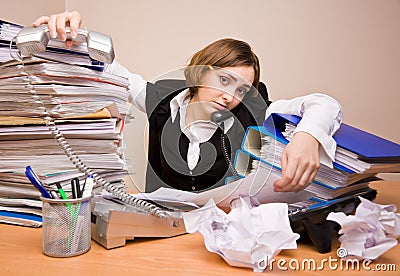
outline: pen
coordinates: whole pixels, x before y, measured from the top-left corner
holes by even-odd
[[[81,197],[81,193],[80,188],[79,179],[77,178],[75,178],[71,180],[72,195],[74,199],[80,198]]]
[[[88,175],[85,181],[84,188],[83,192],[82,197],[86,197],[91,195],[94,184],[94,180],[92,175]]]
[[[81,198],[83,193],[83,189],[81,187],[79,178],[75,178],[76,180],[75,179],[76,183],[77,193],[78,198]]]
[[[81,197],[83,197],[83,195],[85,188],[87,180],[87,178],[86,178],[83,185],[81,189]]]
[[[57,187],[58,191],[60,194],[62,199],[66,199],[67,200],[68,198],[65,193],[63,189],[62,188],[61,184],[58,182],[56,183],[55,183]]]
[[[27,166],[26,169],[25,174],[33,185],[38,189],[44,198],[51,198],[50,194],[48,192],[43,185],[38,177],[30,166]]]
[[[56,183],[55,183],[58,189],[58,191],[60,194],[62,199],[67,200],[68,200],[68,198],[65,193],[63,189],[62,188],[61,184],[58,182]],[[67,208],[69,209],[70,213],[74,219],[76,219],[76,215],[70,203],[66,203]]]
[[[54,190],[52,190],[51,189],[50,194],[53,199],[59,199],[59,197],[56,191]]]

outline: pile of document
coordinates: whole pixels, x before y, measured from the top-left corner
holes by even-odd
[[[400,172],[400,145],[363,131],[345,124],[344,123],[334,137],[337,143],[337,148],[333,168],[321,164],[320,168],[315,179],[305,190],[315,194],[315,197],[321,200],[328,200],[352,193],[359,192],[368,188],[371,181],[377,180],[377,173],[393,173]],[[257,170],[261,167],[275,173],[281,173],[280,157],[285,148],[286,144],[292,139],[295,128],[301,118],[295,116],[278,114],[273,114],[265,122],[263,126],[248,127],[241,149],[236,154],[235,163],[235,167],[243,177]]]
[[[103,71],[105,65],[89,59],[85,45],[76,45],[71,49],[66,49],[63,42],[52,40],[52,47],[39,57],[25,58],[23,62],[15,60],[11,57],[18,51],[10,43],[22,26],[0,21],[0,143],[1,147],[0,170],[0,222],[32,226],[41,226],[39,193],[24,175],[26,165],[31,166],[39,176],[45,186],[51,190],[58,181],[66,192],[71,191],[70,180],[76,177],[84,179],[84,174],[78,170],[68,157],[44,121],[44,110],[50,114],[55,124],[73,150],[85,165],[109,182],[120,185],[128,174],[128,170],[122,147],[122,132],[125,124],[131,118],[128,113],[128,80],[119,76],[109,74]]]
[[[377,175],[379,173],[393,173],[400,172],[400,162],[390,160],[390,158],[381,158],[380,163],[374,163],[362,160],[358,154],[338,145],[335,155],[334,167],[332,168],[322,165],[321,166],[316,177],[315,182],[310,185],[307,190],[316,194],[320,197],[329,199],[338,197],[339,196],[364,189],[368,187],[369,182],[378,180]],[[296,126],[291,123],[286,124],[285,133],[290,141]],[[400,154],[400,146],[397,145],[398,154]],[[373,144],[370,145],[372,148]]]
[[[15,45],[15,43],[11,43],[11,42],[16,35],[17,35],[21,28],[21,26],[8,22],[4,21],[0,19],[0,62],[3,62],[8,61],[14,59],[11,57],[16,55],[18,51]]]

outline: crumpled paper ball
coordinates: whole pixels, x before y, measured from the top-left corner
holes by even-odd
[[[400,236],[400,214],[396,213],[397,209],[395,205],[382,205],[376,204],[364,198],[360,197],[361,202],[358,206],[354,215],[347,215],[342,212],[332,212],[327,216],[327,220],[334,221],[341,225],[340,234],[341,249],[345,249],[347,254],[339,257],[353,256],[358,258],[374,260],[398,244],[397,238]]]
[[[200,232],[204,237],[205,245],[208,251],[218,253],[230,266],[248,267],[253,268],[254,271],[261,272],[268,266],[268,262],[283,249],[297,249],[296,241],[300,236],[293,232],[290,226],[288,215],[288,207],[286,203],[274,203],[264,204],[251,208],[242,197],[235,206],[228,215],[217,207],[212,199],[204,206],[197,210],[185,213],[183,215],[185,226],[188,233]]]

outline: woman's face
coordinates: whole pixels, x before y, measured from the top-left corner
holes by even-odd
[[[203,75],[203,85],[198,88],[197,92],[191,100],[190,103],[202,103],[202,107],[206,109],[205,111],[210,114],[215,111],[226,109],[231,110],[239,104],[247,92],[251,89],[255,74],[253,66],[240,66],[238,67],[212,68]]]

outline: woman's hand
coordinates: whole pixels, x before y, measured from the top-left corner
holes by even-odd
[[[287,145],[280,158],[282,170],[282,178],[274,183],[274,191],[279,192],[289,192],[287,191],[296,192],[302,190],[308,186],[316,176],[320,164],[319,159],[319,142],[314,137],[307,133],[303,132],[297,132],[294,136],[291,142]]]
[[[82,23],[82,17],[78,12],[75,11],[71,12],[65,12],[57,14],[54,14],[50,16],[43,16],[39,18],[32,24],[35,28],[43,24],[48,24],[49,33],[51,38],[55,38],[58,36],[61,40],[66,41],[66,47],[70,47],[72,45],[72,41],[67,41],[66,38],[66,34],[65,27],[69,25],[70,29],[71,37],[74,38],[77,36],[78,30]]]

